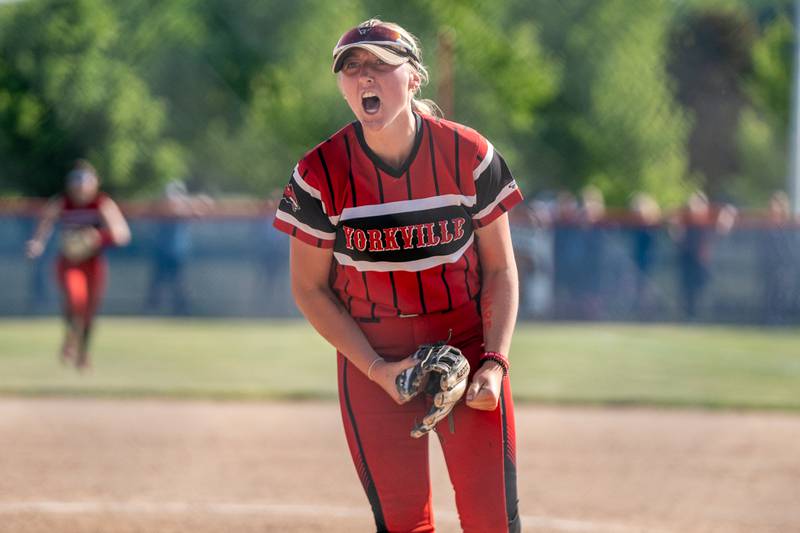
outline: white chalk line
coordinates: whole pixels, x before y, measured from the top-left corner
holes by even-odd
[[[364,507],[356,507],[320,505],[258,503],[170,502],[153,502],[139,501],[117,502],[81,501],[70,502],[64,501],[35,501],[9,502],[0,502],[0,514],[24,514],[32,513],[53,514],[180,514],[201,513],[218,515],[307,516],[338,518],[364,517],[369,511]],[[553,531],[593,533],[602,532],[627,533],[640,532],[657,533],[651,528],[630,526],[621,524],[529,515],[522,515],[521,520],[526,527],[544,528]],[[458,523],[457,513],[450,511],[435,511],[436,522]]]

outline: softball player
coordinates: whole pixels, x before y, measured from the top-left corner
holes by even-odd
[[[102,252],[104,247],[110,245],[118,246],[127,244],[131,238],[128,225],[115,202],[99,190],[99,180],[95,170],[88,162],[80,160],[67,175],[65,193],[54,198],[46,206],[33,238],[27,242],[27,256],[32,259],[39,257],[43,252],[55,222],[61,222],[61,248],[57,261],[57,279],[64,295],[65,337],[60,355],[63,362],[72,362],[80,370],[86,370],[90,364],[88,349],[89,338],[94,316],[100,304],[105,288],[107,264]]]
[[[427,76],[415,37],[397,25],[372,19],[343,34],[333,52],[333,68],[340,90],[357,119],[306,154],[296,166],[276,213],[275,226],[291,235],[292,287],[298,306],[318,332],[337,348],[340,404],[345,431],[353,461],[372,509],[378,531],[434,532],[428,465],[428,438],[412,439],[408,431],[428,410],[422,396],[400,405],[395,378],[415,362],[409,357],[420,344],[447,340],[463,352],[473,369],[466,397],[436,429],[454,488],[462,529],[472,532],[520,531],[516,487],[514,416],[508,377],[508,355],[517,309],[517,278],[506,211],[522,199],[507,165],[491,144],[473,129],[436,117],[435,103],[414,98]]]

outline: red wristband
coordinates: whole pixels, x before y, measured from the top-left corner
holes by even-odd
[[[504,376],[508,374],[510,366],[508,358],[504,355],[497,352],[487,351],[481,357],[479,361],[482,365],[486,361],[490,360],[495,362],[500,365],[503,369]]]

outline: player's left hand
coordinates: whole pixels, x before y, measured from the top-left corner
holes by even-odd
[[[485,361],[476,372],[467,390],[466,399],[466,403],[469,407],[480,410],[492,411],[497,408],[502,387],[502,381],[504,377],[504,370],[499,364],[493,361]]]

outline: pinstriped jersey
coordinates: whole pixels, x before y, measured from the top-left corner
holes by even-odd
[[[523,199],[516,182],[502,157],[489,142],[474,130],[456,123],[416,113],[417,127],[413,148],[405,163],[397,169],[387,165],[367,145],[359,122],[353,122],[307,153],[295,167],[276,212],[273,226],[308,244],[333,249],[334,261],[331,274],[332,288],[351,315],[357,318],[423,314],[450,310],[478,297],[481,288],[480,271],[474,229],[488,224]]]

